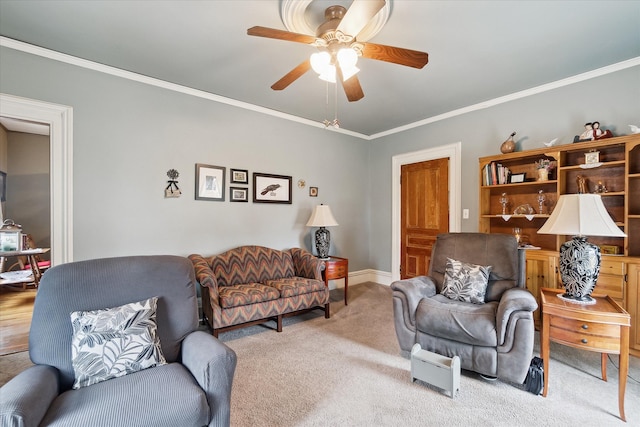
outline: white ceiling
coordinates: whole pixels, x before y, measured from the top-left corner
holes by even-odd
[[[366,136],[375,135],[464,108],[610,66],[619,67],[629,63],[638,64],[640,56],[640,1],[416,1],[396,0],[391,2],[388,22],[370,42],[429,52],[429,62],[422,70],[361,58],[359,78],[365,94],[361,101],[348,103],[342,91],[338,91],[338,115],[343,128]],[[326,85],[310,71],[283,91],[272,91],[270,86],[315,51],[313,47],[297,43],[247,36],[246,29],[256,25],[286,30],[280,15],[281,0],[206,1],[114,1],[0,0],[0,35],[55,51],[317,122],[334,118],[333,99],[326,105]],[[325,5],[351,3],[343,0],[313,0],[313,9],[323,10]],[[328,95],[335,96],[331,85]]]

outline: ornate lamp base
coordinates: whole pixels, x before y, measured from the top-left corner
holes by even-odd
[[[329,230],[324,227],[320,227],[315,233],[316,245],[317,254],[320,259],[325,260],[329,259],[330,238],[330,234]]]
[[[563,285],[567,292],[561,296],[562,299],[578,304],[592,304],[596,302],[590,296],[596,284],[599,275],[601,259],[600,247],[588,242],[586,237],[580,236],[574,236],[572,240],[565,242],[560,249],[560,263],[559,267]]]

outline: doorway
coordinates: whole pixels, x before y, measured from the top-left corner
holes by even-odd
[[[401,185],[400,181],[401,169],[403,165],[438,159],[449,158],[448,183],[449,193],[448,197],[449,209],[449,232],[460,232],[461,225],[461,142],[455,143],[424,150],[393,156],[392,161],[392,262],[391,281],[400,280],[401,250],[401,224],[400,220],[401,196]]]
[[[73,178],[72,161],[73,157],[72,148],[73,111],[71,107],[18,97],[12,95],[0,94],[0,116],[48,125],[50,130],[50,197],[51,261],[52,266],[73,261],[73,255],[73,205],[72,198]]]

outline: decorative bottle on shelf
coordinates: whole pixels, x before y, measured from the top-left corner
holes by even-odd
[[[503,142],[500,148],[500,149],[503,154],[514,152],[516,147],[513,137],[516,135],[516,132],[512,132],[508,139]]]

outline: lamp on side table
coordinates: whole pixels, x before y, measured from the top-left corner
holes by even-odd
[[[329,259],[330,237],[330,232],[324,227],[337,226],[338,224],[333,215],[328,205],[321,204],[315,207],[306,225],[310,227],[319,227],[315,234],[315,244],[317,252],[317,255],[320,259],[325,260]]]

